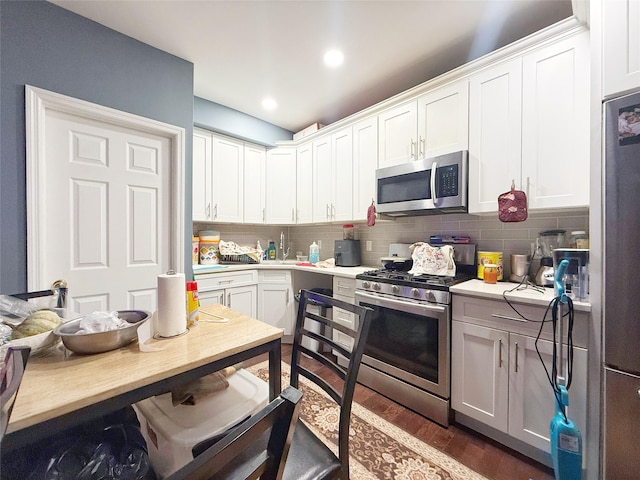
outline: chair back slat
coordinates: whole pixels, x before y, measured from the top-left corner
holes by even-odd
[[[192,461],[168,477],[167,480],[243,480],[248,479],[281,480],[299,412],[302,393],[289,385],[280,395],[263,409],[233,429],[219,441],[200,454]]]
[[[22,347],[8,347],[3,365],[0,370],[0,439],[4,436],[13,407],[26,367],[31,348],[23,345]]]

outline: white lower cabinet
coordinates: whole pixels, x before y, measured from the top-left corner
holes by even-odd
[[[199,301],[201,306],[217,303],[224,305],[234,310],[255,318],[257,313],[257,284],[258,278],[256,270],[249,270],[241,272],[236,272],[229,274],[212,274],[202,278],[198,278]],[[206,320],[205,316],[203,313],[203,320]]]
[[[501,329],[456,320],[455,315],[452,324],[452,362],[451,403],[454,410],[547,453],[550,451],[549,424],[555,413],[555,400],[553,391],[535,347],[535,335],[525,335],[508,330],[508,323]],[[574,347],[573,377],[570,389],[568,414],[582,432],[583,442],[586,436],[586,418],[587,348]],[[539,339],[538,348],[550,375],[553,344],[550,340]],[[496,309],[490,316],[495,320],[501,318],[500,310]],[[483,301],[479,307],[491,307],[491,302]],[[530,325],[534,331],[539,325]],[[544,313],[544,308],[539,308],[540,312]],[[493,302],[498,305],[502,302]]]
[[[278,328],[282,328],[286,336],[293,335],[295,324],[295,304],[291,273],[289,270],[262,270],[257,273],[259,273],[258,296],[258,307],[257,318],[262,321]]]
[[[333,282],[333,297],[346,302],[354,303],[355,299],[355,279],[340,277],[334,277]],[[353,329],[357,327],[355,324],[355,314],[336,307],[333,307],[332,317],[334,321],[346,327]],[[335,329],[332,334],[333,340],[340,345],[350,351],[353,346],[353,338]],[[338,362],[341,366],[346,366],[348,362],[345,357],[334,351]]]

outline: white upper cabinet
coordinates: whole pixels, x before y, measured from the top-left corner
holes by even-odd
[[[332,177],[331,135],[326,135],[323,137],[319,138],[313,142],[312,146],[313,154],[313,184],[312,188],[313,202],[313,211],[312,218],[313,222],[326,222],[331,221]]]
[[[588,31],[535,51],[523,57],[522,137],[522,183],[527,194],[530,209],[573,207],[589,206],[589,193],[590,103],[589,60],[590,52]],[[503,191],[508,190],[508,185],[504,185]]]
[[[302,145],[297,148],[297,158],[296,162],[297,168],[297,173],[296,210],[296,223],[301,224],[312,223],[313,194],[312,193],[313,179],[312,142]]]
[[[332,196],[331,209],[332,221],[349,221],[353,219],[353,187],[354,183],[353,172],[353,142],[352,127],[347,127],[333,134],[331,138],[332,146],[332,179],[331,186]]]
[[[353,146],[352,127],[350,126],[320,138],[313,142],[313,185],[312,189],[313,199],[313,222],[350,221],[353,215]]]
[[[212,221],[212,187],[213,183],[211,175],[212,171],[212,137],[210,133],[194,129],[193,140],[192,184],[192,219],[195,221]]]
[[[193,221],[240,223],[264,223],[265,193],[265,148],[235,139],[219,135],[209,131],[194,128],[193,142],[192,217]]]
[[[413,100],[391,108],[379,114],[378,118],[379,134],[379,156],[378,163],[380,168],[400,164],[466,149],[468,148],[468,80],[464,78],[453,83],[430,91]]]
[[[497,212],[497,195],[508,190],[513,179],[517,188],[526,191],[530,209],[569,208],[589,206],[589,33],[585,31],[555,42],[549,43],[522,56],[494,65],[470,77],[469,150],[469,213]]]
[[[415,160],[417,156],[417,102],[415,100],[393,107],[383,112],[378,115],[379,139],[379,156],[378,163],[380,168],[406,163]]]
[[[244,152],[244,222],[258,224],[265,222],[265,172],[266,152],[265,148],[257,146],[245,145]]]
[[[266,174],[265,173],[266,185],[265,221],[269,224],[282,225],[295,224],[296,197],[296,151],[295,147],[278,147],[267,151]]]
[[[602,2],[603,6],[603,97],[609,97],[635,89],[640,88],[640,0],[607,0]]]
[[[375,200],[376,188],[375,171],[378,167],[378,131],[377,118],[373,116],[359,122],[353,126],[353,220],[358,221],[367,219],[367,212],[370,205]]]
[[[423,95],[418,98],[418,113],[417,117],[418,133],[418,158],[422,159],[468,149],[469,137],[468,129],[469,117],[469,80],[465,78],[450,85],[443,86]]]
[[[239,223],[243,222],[244,194],[244,142],[225,137],[213,135],[213,188],[212,192],[213,204],[213,221],[220,222]]]
[[[497,211],[497,196],[509,189],[512,179],[516,180],[516,185],[520,186],[521,168],[521,116],[522,86],[522,59],[517,59],[495,65],[471,76],[470,81],[469,120],[469,213],[493,212]]]

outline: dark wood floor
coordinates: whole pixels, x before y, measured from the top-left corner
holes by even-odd
[[[357,385],[354,400],[386,420],[432,446],[444,452],[475,471],[493,480],[554,480],[554,475],[552,470],[489,439],[460,425],[455,424],[445,428],[433,422],[362,385]],[[290,362],[291,346],[283,343],[282,358],[285,362]],[[266,355],[251,362],[244,362],[248,365],[266,360]]]

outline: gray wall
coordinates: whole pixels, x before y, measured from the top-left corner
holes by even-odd
[[[182,127],[186,130],[186,179],[191,178],[193,103],[193,64],[130,38],[45,1],[0,1],[0,285],[0,293],[4,294],[25,291],[27,286],[26,225],[25,114],[25,83],[41,88]],[[187,182],[185,218],[191,219],[191,188]],[[190,231],[185,233],[185,245],[191,244]],[[190,265],[190,253],[185,251],[186,265]]]
[[[269,147],[275,147],[275,141],[292,140],[294,134],[287,130],[225,106],[195,96],[194,101],[194,125],[231,136]]]

